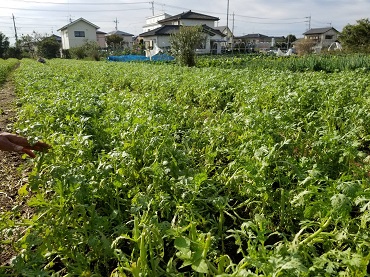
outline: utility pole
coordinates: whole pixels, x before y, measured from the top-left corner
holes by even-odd
[[[13,22],[15,34],[15,40],[16,46],[18,41],[17,31],[15,23],[15,18],[13,13],[12,16]]]
[[[113,21],[115,24],[115,29],[117,32],[118,28],[117,26],[118,22],[117,17],[115,21]]]
[[[228,29],[229,15],[229,0],[227,0],[227,21],[226,19],[227,23],[226,21],[227,32],[228,32],[229,28]],[[229,34],[227,34],[227,43],[229,43]]]
[[[308,30],[312,29],[311,28],[311,15],[307,17],[304,17],[308,19],[307,20],[306,22],[308,22]]]
[[[152,8],[152,15],[154,16],[155,11],[154,10],[154,1],[153,1],[151,2],[150,2],[152,6],[151,10]]]
[[[235,17],[235,13],[233,12],[232,30],[231,39],[232,51],[234,48],[234,43],[233,39],[234,35],[234,31]]]

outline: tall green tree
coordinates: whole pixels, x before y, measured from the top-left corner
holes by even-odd
[[[60,57],[60,50],[61,46],[60,43],[58,43],[54,37],[47,37],[40,41],[37,45],[37,51],[38,55],[49,59],[51,58],[55,58]]]
[[[113,47],[114,48],[120,46],[122,41],[123,41],[123,37],[116,34],[113,34],[106,37],[107,46],[108,45],[109,47]]]
[[[202,26],[181,26],[178,33],[171,35],[170,39],[171,47],[171,51],[178,63],[182,65],[191,66],[195,66],[196,48],[205,40],[204,35],[202,32],[203,29]]]
[[[351,25],[349,24],[344,27],[341,34],[340,33],[339,39],[345,49],[354,52],[359,52],[370,53],[370,21],[367,17],[367,19],[363,19],[357,20],[357,24]]]
[[[291,48],[293,42],[297,40],[296,36],[292,34],[289,34],[285,39],[286,45],[287,43],[287,48]]]
[[[1,32],[0,33],[0,58],[4,58],[7,51],[9,47],[9,41],[7,37]]]

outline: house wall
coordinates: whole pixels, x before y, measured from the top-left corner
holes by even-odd
[[[123,36],[123,43],[125,47],[127,47],[132,48],[133,44],[133,37],[131,36]]]
[[[305,35],[304,39],[309,39],[313,40],[317,42],[316,48],[328,47],[334,42],[338,39],[338,33],[334,30],[332,29],[322,34],[315,34]]]
[[[64,29],[66,30],[61,31],[62,45],[62,49],[68,49],[70,48],[69,45],[68,33],[68,29]]]
[[[105,34],[98,34],[97,32],[96,36],[97,38],[97,42],[99,46],[99,47],[104,48],[106,48],[107,47],[105,38]]]
[[[179,21],[176,21],[172,22],[172,25],[176,25],[191,26],[202,25],[206,25],[212,28],[216,26],[215,25],[214,21],[206,20],[197,20],[187,19],[183,19]]]
[[[162,26],[163,25],[156,23],[159,21],[167,18],[171,16],[170,15],[165,13],[159,15],[148,17],[146,19],[146,23],[143,27],[143,32],[147,32],[151,30],[153,30]]]
[[[211,49],[215,47],[218,54],[221,50],[222,43],[219,42],[223,40],[223,37],[219,36],[220,35],[211,36],[207,35],[206,38],[205,43],[205,47],[202,49],[196,49],[196,53],[199,54],[207,54],[211,53]]]
[[[155,42],[159,48],[164,49],[170,47],[170,36],[149,36],[151,37],[146,37],[143,39],[146,47],[148,49],[152,49],[154,45]]]
[[[336,41],[338,37],[338,33],[332,29],[327,32],[323,34],[322,33],[321,40],[321,46],[324,47],[329,47],[331,43],[335,42]]]
[[[145,44],[145,48],[148,49],[152,49],[154,45],[154,43],[156,43],[158,47],[164,50],[168,49],[171,45],[170,40],[170,36],[149,36],[151,37],[146,37],[143,39]],[[196,53],[201,54],[207,54],[211,52],[212,44],[213,46],[214,41],[217,41],[222,40],[222,37],[217,35],[218,36],[212,36],[207,35],[206,38],[204,45],[204,48],[202,48],[196,49]]]
[[[87,23],[83,21],[79,21],[74,24],[69,26],[67,29],[62,31],[63,49],[68,49],[82,45],[87,41],[97,41],[96,28]],[[84,37],[75,37],[75,31],[83,31],[85,35]]]

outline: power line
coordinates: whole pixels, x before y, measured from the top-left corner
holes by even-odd
[[[235,15],[237,17],[243,17],[256,19],[267,20],[293,20],[304,19],[305,17],[286,18],[280,18],[264,17],[260,17],[244,15],[231,13],[227,12],[227,15],[231,16]],[[177,6],[164,4],[159,2],[154,2],[155,5],[167,6],[168,7],[177,9],[188,10],[192,10],[187,8]],[[193,10],[193,11],[201,13],[211,14],[220,15],[224,15],[224,13],[218,12],[207,11],[197,10]]]
[[[268,24],[279,25],[287,25],[292,24],[305,23],[308,21],[304,21],[288,22],[263,22],[247,21],[239,20],[235,20],[235,21],[247,23],[260,24],[264,25],[262,24],[270,25]]]
[[[86,6],[93,5],[129,5],[142,4],[146,4],[149,2],[123,2],[99,3],[81,3],[83,2],[77,3],[67,3],[53,2],[35,1],[16,0],[13,0],[13,2],[31,3],[42,4],[68,5],[82,5]]]
[[[141,10],[147,10],[150,8],[135,8],[131,9],[107,9],[89,10],[73,10],[73,12],[95,12],[99,13],[104,12],[126,11]],[[18,8],[4,7],[0,6],[1,9],[13,9],[25,11],[29,11],[48,12],[69,12],[69,10],[51,9],[44,9],[26,8]]]
[[[260,19],[267,20],[265,19],[272,20],[270,19],[277,20],[293,20],[302,19],[305,17],[295,18],[274,18],[268,17],[270,18],[264,17],[260,17],[250,16],[235,14],[235,16],[250,18],[256,19]]]

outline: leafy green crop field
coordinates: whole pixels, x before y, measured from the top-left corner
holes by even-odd
[[[4,83],[7,77],[12,70],[17,64],[19,61],[16,59],[10,59],[6,60],[0,59],[0,85]]]
[[[287,70],[295,72],[318,71],[330,72],[335,72],[360,69],[370,71],[370,55],[364,54],[328,54],[315,55],[282,57],[263,55],[259,54],[249,55],[242,54],[229,56],[220,55],[206,56],[200,56],[197,65],[199,67],[210,67],[229,68],[233,69],[237,68],[262,69],[260,68],[280,70]]]
[[[184,68],[170,64],[164,65],[52,60],[44,65],[30,60],[23,60],[14,75],[19,101],[19,120],[13,129],[36,140],[41,139],[52,145],[52,151],[39,155],[30,174],[28,187],[21,190],[21,195],[30,194],[27,204],[36,210],[33,220],[20,220],[15,211],[1,215],[0,232],[9,234],[21,225],[24,231],[14,246],[20,254],[13,260],[14,266],[6,271],[19,276],[365,276],[370,273],[370,75],[367,69],[346,70],[332,73],[304,71],[297,72],[264,68],[224,69],[216,67]]]

